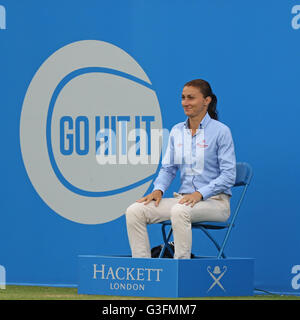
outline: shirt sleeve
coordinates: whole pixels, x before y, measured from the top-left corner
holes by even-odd
[[[226,190],[230,188],[235,184],[236,174],[236,160],[233,141],[230,129],[227,126],[221,134],[217,142],[218,144],[218,150],[217,148],[220,174],[217,178],[212,180],[209,184],[200,188],[196,190],[201,193],[203,197],[203,201],[215,195],[222,193]]]
[[[174,131],[172,129],[169,137],[168,142],[168,143],[165,154],[163,156],[162,165],[158,175],[154,182],[154,186],[153,191],[157,190],[161,190],[164,193],[168,188],[171,184],[175,177],[179,166],[174,163],[174,134],[173,136]]]

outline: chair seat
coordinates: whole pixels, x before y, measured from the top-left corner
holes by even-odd
[[[192,224],[193,228],[202,227],[206,229],[224,229],[229,227],[230,225],[230,223],[224,222],[216,222],[204,221],[206,222],[202,222],[194,223]]]
[[[204,222],[200,222],[192,223],[192,227],[195,228],[202,228],[200,227],[207,229],[224,229],[229,227],[230,225],[230,223],[226,222],[220,222],[202,221]],[[171,225],[171,221],[170,220],[166,220],[168,221],[161,222],[161,224],[166,225]]]

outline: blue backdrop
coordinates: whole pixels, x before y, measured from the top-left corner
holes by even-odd
[[[57,50],[74,42],[85,40],[98,40],[109,43],[123,50],[137,62],[148,76],[159,103],[163,128],[168,128],[185,119],[180,102],[181,91],[184,83],[195,78],[203,78],[210,82],[217,97],[220,120],[231,128],[235,144],[237,160],[249,162],[254,169],[254,176],[227,249],[229,256],[255,258],[255,287],[276,292],[300,293],[299,269],[293,267],[300,264],[299,246],[300,242],[299,165],[299,143],[298,120],[299,116],[300,32],[297,14],[300,0],[243,2],[236,0],[225,1],[179,0],[125,0],[99,1],[95,0],[79,1],[56,0],[34,1],[2,0],[2,23],[4,13],[7,20],[0,31],[0,103],[2,114],[0,130],[2,139],[1,168],[0,264],[6,268],[7,283],[28,284],[77,285],[77,254],[130,254],[124,216],[103,223],[88,224],[72,221],[55,212],[40,196],[29,177],[22,157],[20,141],[20,127],[23,102],[32,79],[44,62]],[[194,234],[193,251],[210,250],[202,235]],[[152,247],[161,242],[159,226],[149,226]],[[178,176],[167,195],[178,188]]]

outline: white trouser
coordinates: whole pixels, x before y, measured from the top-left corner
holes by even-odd
[[[132,253],[132,257],[139,258],[147,258],[151,257],[151,251],[147,229],[147,224],[157,223],[171,219],[175,249],[174,259],[189,259],[191,255],[192,241],[192,234],[191,223],[195,222],[206,221],[224,222],[230,217],[230,196],[223,193],[212,197],[206,200],[196,203],[193,208],[189,205],[181,204],[178,203],[183,196],[174,192],[174,198],[162,198],[157,208],[154,201],[147,204],[135,202],[127,208],[126,214],[127,232]]]

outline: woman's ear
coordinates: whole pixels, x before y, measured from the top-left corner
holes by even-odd
[[[212,100],[213,99],[209,96],[205,98],[205,105],[208,106]]]

